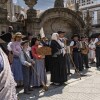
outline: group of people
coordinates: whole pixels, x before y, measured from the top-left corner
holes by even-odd
[[[50,40],[49,40],[45,37],[44,37],[40,39],[36,37],[33,37],[29,32],[28,36],[24,37],[23,36],[20,32],[18,32],[14,35],[12,35],[12,37],[11,41],[7,44],[7,48],[8,52],[9,52],[8,57],[10,63],[10,67],[12,72],[12,76],[14,77],[13,84],[14,82],[14,87],[15,85],[14,81],[17,83],[17,87],[23,86],[24,88],[24,93],[26,94],[30,94],[34,87],[42,87],[42,86],[47,84],[47,78],[46,71],[50,71],[51,77],[51,81],[53,85],[58,85],[56,86],[63,85],[68,79],[68,75],[72,74],[71,73],[69,68],[73,65],[75,69],[75,72],[80,71],[80,72],[84,70],[84,68],[88,69],[89,67],[90,69],[89,62],[92,64],[95,63],[95,56],[96,58],[96,67],[99,68],[100,66],[100,35],[99,33],[97,38],[91,38],[90,40],[86,37],[82,37],[80,38],[78,34],[74,34],[70,40],[69,41],[66,37],[65,39],[65,32],[61,31],[56,32],[58,33],[53,33]],[[46,47],[44,46],[52,48],[51,49],[51,55],[42,55],[38,54],[37,50],[42,47]],[[7,62],[2,64],[3,55],[0,51],[0,76],[3,71],[3,68],[4,64],[8,66],[9,66],[8,61]],[[2,91],[2,89],[0,86],[0,91]],[[73,62],[71,65],[71,61]]]

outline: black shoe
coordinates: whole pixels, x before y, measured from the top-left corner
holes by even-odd
[[[97,70],[100,66],[96,66]]]
[[[29,88],[29,91],[33,91],[34,89],[33,88]]]
[[[78,70],[82,72],[83,70],[84,69],[80,69]]]
[[[72,75],[72,73],[67,73],[67,75]]]
[[[85,68],[92,68],[88,66],[88,67]]]
[[[94,64],[96,62],[90,62],[90,64]]]
[[[27,95],[31,94],[29,91],[25,91],[24,94],[29,94]]]

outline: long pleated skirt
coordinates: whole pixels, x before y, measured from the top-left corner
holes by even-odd
[[[43,81],[46,85],[47,82],[46,71],[44,64],[44,62],[45,64],[44,59],[38,60],[36,58],[34,67],[35,71],[33,71],[33,83],[32,81],[34,87],[35,86],[41,86]]]
[[[67,73],[66,60],[65,56],[63,56],[62,54],[57,57],[52,57],[51,66],[52,64],[51,71],[51,82],[56,83],[61,83],[61,84],[67,81]]]
[[[13,61],[11,67],[12,72],[15,80],[17,83],[23,81],[22,67],[21,61],[20,61],[19,57],[15,56],[14,55]]]

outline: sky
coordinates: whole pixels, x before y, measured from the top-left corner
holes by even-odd
[[[56,0],[37,0],[37,3],[34,8],[36,8],[38,10],[45,10],[49,8],[52,8],[54,4],[54,1]],[[26,7],[24,0],[13,0],[13,2],[18,3],[16,4],[23,6],[21,7]]]

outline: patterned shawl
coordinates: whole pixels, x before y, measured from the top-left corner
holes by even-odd
[[[16,84],[13,77],[10,67],[10,65],[8,59],[6,55],[2,50],[0,47],[0,53],[3,59],[4,64],[4,68],[2,72],[0,74],[0,100],[17,100],[16,89],[15,88]]]

